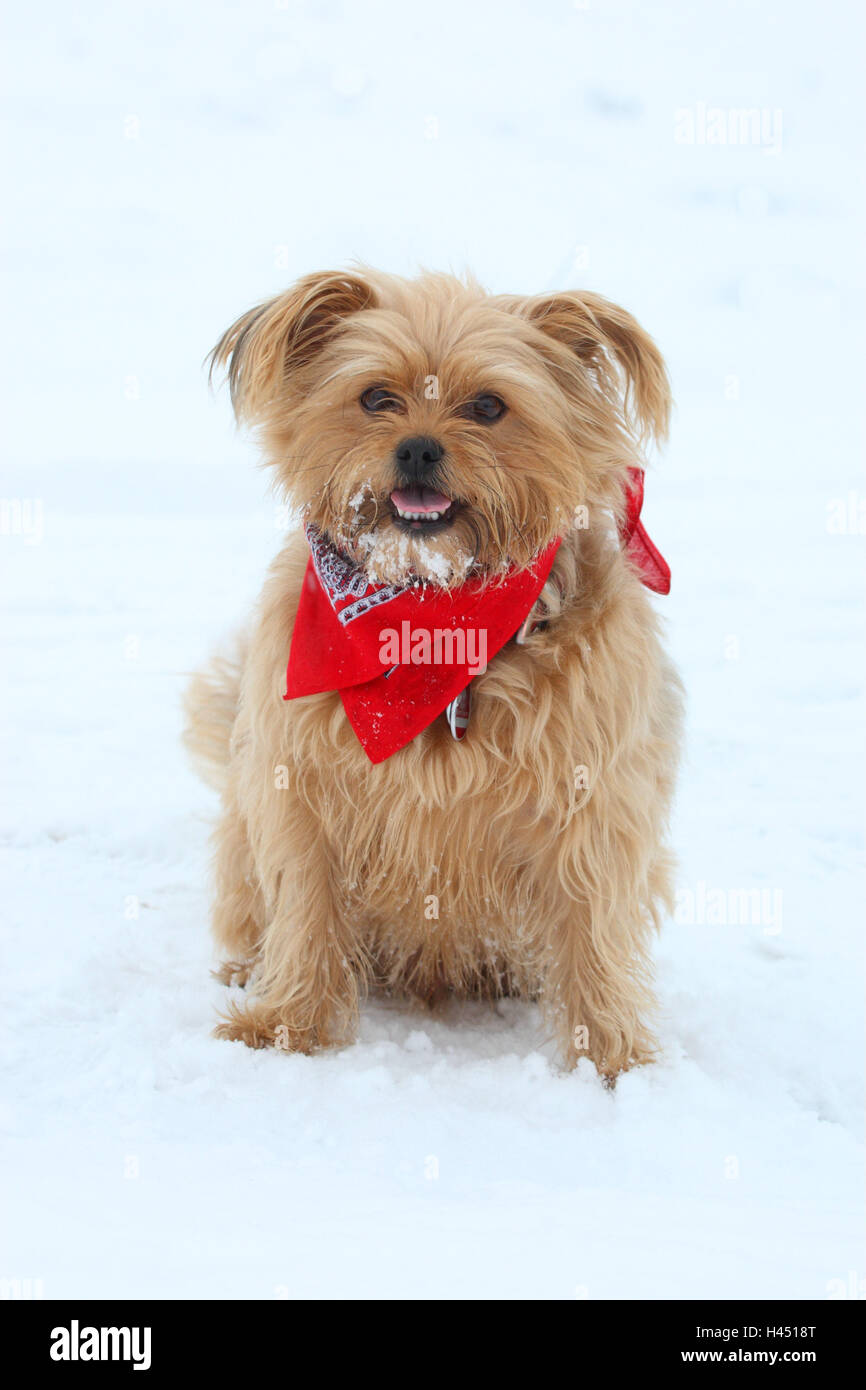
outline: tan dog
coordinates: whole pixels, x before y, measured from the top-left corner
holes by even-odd
[[[477,285],[434,274],[409,281],[366,270],[316,274],[238,320],[214,349],[213,364],[227,367],[236,414],[256,426],[282,495],[372,581],[399,586],[418,578],[443,587],[527,565],[559,536],[563,540],[536,612],[544,621],[522,643],[508,642],[472,682],[472,716],[466,737],[457,742],[442,717],[382,763],[370,763],[333,690],[285,702],[285,669],[310,547],[299,529],[273,563],[250,635],[235,658],[216,661],[189,689],[187,744],[224,799],[217,835],[215,929],[225,983],[249,984],[251,999],[228,1010],[217,1036],[304,1051],[350,1040],[363,992],[372,984],[431,1000],[445,992],[492,997],[515,993],[540,1000],[568,1066],[587,1054],[606,1077],[653,1056],[649,939],[671,892],[671,859],[663,840],[678,756],[681,718],[679,684],[660,646],[655,612],[616,535],[628,473],[646,440],[666,432],[670,398],[665,366],[654,343],[628,313],[592,293],[562,293],[533,298],[487,296]],[[435,445],[430,456],[411,452],[418,441]]]

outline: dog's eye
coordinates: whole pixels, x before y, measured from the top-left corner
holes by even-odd
[[[371,387],[364,391],[360,397],[360,403],[365,411],[369,413],[377,413],[381,411],[394,411],[400,409],[400,402],[386,387]]]
[[[467,418],[482,422],[491,422],[500,418],[506,411],[505,403],[497,396],[493,394],[481,394],[462,408],[461,413]]]

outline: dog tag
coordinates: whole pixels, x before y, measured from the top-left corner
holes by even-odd
[[[446,708],[446,716],[452,736],[456,740],[461,740],[465,737],[468,727],[471,709],[471,701],[470,686],[467,686]]]

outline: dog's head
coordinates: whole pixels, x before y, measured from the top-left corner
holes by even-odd
[[[236,415],[256,426],[285,498],[378,581],[401,582],[414,576],[443,585],[459,582],[469,572],[495,573],[509,564],[523,565],[572,525],[578,508],[618,513],[627,465],[635,462],[646,439],[665,433],[671,396],[664,364],[654,343],[629,314],[595,294],[571,292],[529,298],[487,295],[476,284],[428,273],[412,281],[365,270],[315,274],[237,320],[213,350],[211,366],[227,366]]]

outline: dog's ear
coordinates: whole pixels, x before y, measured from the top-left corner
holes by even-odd
[[[255,419],[279,393],[289,378],[311,362],[346,317],[376,304],[374,287],[359,273],[319,272],[304,277],[289,290],[254,308],[243,315],[226,331],[209,356],[211,378],[217,368],[227,367],[232,403],[238,420]]]
[[[574,291],[509,301],[505,306],[532,322],[537,328],[572,351],[592,375],[599,390],[621,412],[627,426],[640,445],[652,437],[659,442],[666,437],[672,400],[669,380],[664,361],[655,343],[631,314],[599,295]]]

